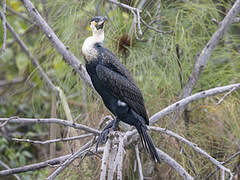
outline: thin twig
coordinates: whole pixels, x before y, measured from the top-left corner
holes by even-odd
[[[81,156],[87,151],[88,151],[90,146],[91,146],[92,142],[93,141],[90,141],[83,146],[76,152],[72,155],[63,163],[62,163],[60,167],[56,170],[47,178],[45,179],[47,180],[51,180],[55,179],[57,175],[58,175],[67,167],[77,158]]]
[[[47,118],[43,119],[43,118],[36,119],[32,118],[27,118],[12,117],[8,118],[0,118],[0,122],[3,122],[8,121],[8,123],[18,123],[22,124],[24,123],[28,124],[33,123],[43,123],[47,124],[51,123],[55,123],[60,125],[72,127],[76,129],[84,130],[84,131],[98,135],[100,134],[100,131],[97,130],[93,128],[89,127],[88,126],[77,123],[73,123],[66,120],[59,119],[55,118]]]
[[[66,138],[62,138],[49,140],[43,141],[38,141],[27,139],[12,138],[11,140],[21,142],[26,142],[35,144],[39,144],[43,145],[53,143],[60,142],[69,141],[82,139],[88,137],[93,136],[93,134],[91,133],[87,133],[89,134],[85,134],[78,136],[70,137]]]
[[[6,48],[6,38],[7,34],[6,25],[6,0],[4,0],[2,6],[3,10],[2,17],[3,33],[3,40],[2,51],[4,52]]]
[[[235,87],[233,88],[228,92],[220,99],[216,105],[218,105],[222,103],[224,99],[234,91],[237,89]]]
[[[138,25],[138,33],[141,37],[143,34],[141,28],[141,18],[140,14],[142,11],[141,9],[132,7],[128,5],[121,3],[115,0],[107,0],[110,2],[116,5],[124,8],[130,10],[134,17],[133,21],[134,25],[134,27],[136,39],[141,40],[143,40],[139,38],[137,34],[137,28],[136,28]]]
[[[48,167],[49,164],[52,165],[60,164],[70,157],[72,155],[70,154],[62,156],[61,156],[57,158],[52,159],[38,163],[24,166],[16,168],[5,170],[0,171],[0,176],[7,176],[13,174],[21,173],[29,171],[33,171],[46,167]]]
[[[34,25],[35,23],[30,19],[26,17],[22,14],[16,11],[10,7],[8,6],[6,6],[6,9],[11,13],[21,18],[25,21],[29,23]]]
[[[226,165],[227,164],[233,159],[239,155],[240,155],[240,151],[237,152],[230,157],[224,162],[223,161],[222,165]],[[217,168],[212,172],[205,178],[203,179],[207,180],[208,179],[213,175],[220,169],[218,168]]]
[[[139,176],[139,180],[144,180],[142,169],[142,166],[140,158],[138,144],[135,145],[135,150],[138,164]]]
[[[142,19],[141,20],[141,21],[143,24],[144,25],[148,28],[155,31],[156,32],[163,34],[171,34],[174,32],[172,31],[164,31],[157,29],[152,26],[148,24]]]
[[[43,70],[41,66],[39,65],[38,61],[31,53],[28,49],[24,42],[23,42],[19,36],[8,22],[6,20],[6,25],[9,30],[12,34],[13,36],[19,44],[23,50],[27,55],[33,64],[39,71],[40,75],[44,78],[47,83],[47,84],[52,91],[57,91],[56,87],[54,85],[50,79],[47,75]],[[1,12],[0,15],[2,19],[3,17],[2,13]]]

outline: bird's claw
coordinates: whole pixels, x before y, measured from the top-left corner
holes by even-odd
[[[100,143],[104,143],[105,144],[108,138],[109,130],[110,129],[104,129],[100,134],[98,138],[97,137],[96,148],[96,154],[98,151],[98,147]]]

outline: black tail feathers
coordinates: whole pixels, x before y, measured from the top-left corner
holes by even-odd
[[[154,161],[161,162],[160,158],[155,147],[151,138],[147,131],[147,129],[146,125],[140,124],[142,125],[140,125],[136,127],[140,136],[140,138],[144,148],[145,148],[148,153],[150,153],[151,156]]]

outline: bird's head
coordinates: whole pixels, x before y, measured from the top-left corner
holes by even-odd
[[[103,32],[104,28],[104,24],[107,19],[106,17],[100,16],[95,16],[97,17],[93,17],[90,22],[90,26],[92,30],[93,34],[95,34]]]

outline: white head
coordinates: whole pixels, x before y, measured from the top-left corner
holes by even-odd
[[[103,43],[104,39],[104,24],[107,19],[107,18],[102,16],[98,16],[91,19],[93,20],[90,21],[90,25],[92,32],[92,36],[88,37],[84,42],[83,46],[82,47],[82,51],[85,56],[95,56],[96,54],[96,50],[93,48],[96,43]]]

